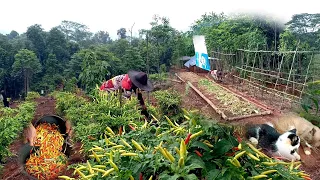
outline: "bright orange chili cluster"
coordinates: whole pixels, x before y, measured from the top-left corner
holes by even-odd
[[[39,146],[39,150],[32,154],[30,156],[26,163],[26,171],[31,175],[41,180],[47,180],[56,179],[60,172],[66,168],[66,161],[67,157],[61,152],[64,141],[63,137],[58,130],[58,128],[55,124],[42,123],[36,127],[37,137],[35,142],[35,146]]]

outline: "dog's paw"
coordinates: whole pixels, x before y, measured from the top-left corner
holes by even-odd
[[[252,137],[248,140],[253,144],[256,145],[258,144],[258,140],[256,138]]]
[[[306,150],[304,151],[306,155],[311,155],[311,151],[310,150]]]

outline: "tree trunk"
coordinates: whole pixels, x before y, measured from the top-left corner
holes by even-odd
[[[27,94],[27,73],[26,69],[23,69],[24,77],[24,85],[25,97]]]

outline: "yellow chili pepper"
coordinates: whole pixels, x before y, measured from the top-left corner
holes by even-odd
[[[187,120],[191,120],[190,119],[188,116],[184,115],[184,116]]]
[[[128,144],[125,140],[121,138],[122,139],[120,139],[123,144],[131,149],[132,147],[132,146]]]
[[[98,163],[99,162],[100,164],[100,159],[94,151],[92,151],[92,152],[94,156]]]
[[[186,155],[186,147],[185,143],[183,139],[181,139],[180,148],[180,152],[179,150],[180,154],[180,157],[185,157]]]
[[[85,178],[85,176],[82,172],[77,169],[76,168],[76,172],[83,178]]]
[[[293,169],[300,169],[298,168],[302,165],[300,164],[298,165]]]
[[[152,114],[149,115],[153,116],[151,117],[157,121],[160,121]]]
[[[95,172],[92,170],[92,168],[89,161],[87,159],[87,163],[88,169],[91,175],[92,174]]]
[[[136,153],[122,153],[121,156],[138,156],[138,154]]]
[[[234,159],[231,161],[235,163],[233,164],[237,167],[241,167],[241,166],[240,162],[236,159]]]
[[[176,147],[175,146],[175,150],[177,154],[180,154],[180,150]]]
[[[115,134],[110,127],[107,127],[106,130],[114,136],[115,136]]]
[[[292,171],[293,169],[294,164],[294,160],[292,160],[290,165],[289,170]]]
[[[271,158],[266,155],[253,146],[252,144],[248,143],[247,144],[250,148],[261,156],[266,158],[271,159]]]
[[[257,160],[255,161],[259,161],[261,160],[252,154],[248,152],[247,151],[247,155],[252,159]]]
[[[153,178],[152,174],[149,179],[150,180],[152,180],[152,176]]]
[[[172,164],[174,162],[175,160],[175,159],[169,151],[165,148],[163,148],[168,157]]]
[[[237,159],[244,155],[246,152],[247,151],[243,151],[239,153],[233,158],[236,159]]]
[[[170,125],[174,128],[178,127],[174,125],[170,119],[166,116],[165,117],[166,119]]]
[[[203,133],[203,130],[200,131],[196,133],[191,135],[190,139],[193,139],[199,136]]]
[[[119,171],[118,167],[116,165],[113,161],[109,160],[110,165],[115,169],[113,170]]]
[[[262,164],[269,166],[273,166],[278,164],[278,162],[262,162]]]
[[[114,168],[112,168],[108,170],[103,174],[102,178],[103,177],[108,176],[110,174],[114,171]]]
[[[122,145],[117,145],[115,146],[111,147],[113,148],[124,148],[124,146]]]
[[[256,175],[258,176],[253,176],[252,179],[259,179],[269,177],[266,175]]]
[[[260,174],[262,175],[266,175],[272,173],[277,172],[277,170],[267,170],[269,171],[265,171]]]
[[[239,143],[238,148],[240,151],[242,149],[242,145],[243,144]]]
[[[209,147],[211,148],[215,147],[213,145],[207,142],[202,142],[205,144]],[[190,136],[190,138],[191,138],[191,137]]]
[[[131,175],[129,176],[130,180],[134,180],[134,177]]]
[[[178,160],[178,165],[179,167],[183,167],[184,163],[184,157],[180,157],[179,162]]]
[[[95,165],[92,167],[97,168],[104,168],[105,170],[106,166],[102,165]]]
[[[92,170],[103,173],[103,174],[107,172],[106,171],[98,168],[92,168]]]
[[[58,178],[68,180],[74,180],[74,178],[71,178],[67,176],[58,176]]]
[[[93,156],[95,155],[89,155],[89,157],[93,158],[97,157],[101,158],[99,157],[104,157],[106,155],[99,155]]]
[[[143,148],[134,140],[133,139],[131,140],[133,144],[136,148],[137,149],[143,152],[144,152]]]

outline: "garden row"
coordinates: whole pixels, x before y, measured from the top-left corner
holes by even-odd
[[[158,91],[153,94],[159,103],[157,107],[148,106],[151,117],[149,121],[144,120],[137,106],[138,102],[136,98],[119,103],[119,97],[112,94],[104,94],[97,89],[91,97],[92,101],[87,100],[70,93],[57,92],[53,94],[57,100],[57,111],[71,121],[75,131],[74,140],[83,142],[83,151],[86,156],[86,163],[69,165],[74,169],[73,177],[60,176],[61,179],[71,179],[75,178],[90,179],[214,179],[247,179],[251,178],[294,179],[307,179],[308,175],[299,170],[300,162],[285,162],[268,157],[251,145],[243,142],[240,137],[236,138],[234,127],[212,121],[193,111],[186,111],[180,108],[179,97],[176,92],[166,91]]]
[[[26,126],[30,123],[33,118],[35,110],[36,104],[32,101],[37,97],[39,97],[39,94],[31,92],[27,95],[29,96],[27,100],[19,105],[18,108],[14,109],[8,108],[0,108],[0,158],[0,162],[5,163],[7,158],[13,154],[9,151],[9,146],[18,138],[22,135],[21,133]]]

